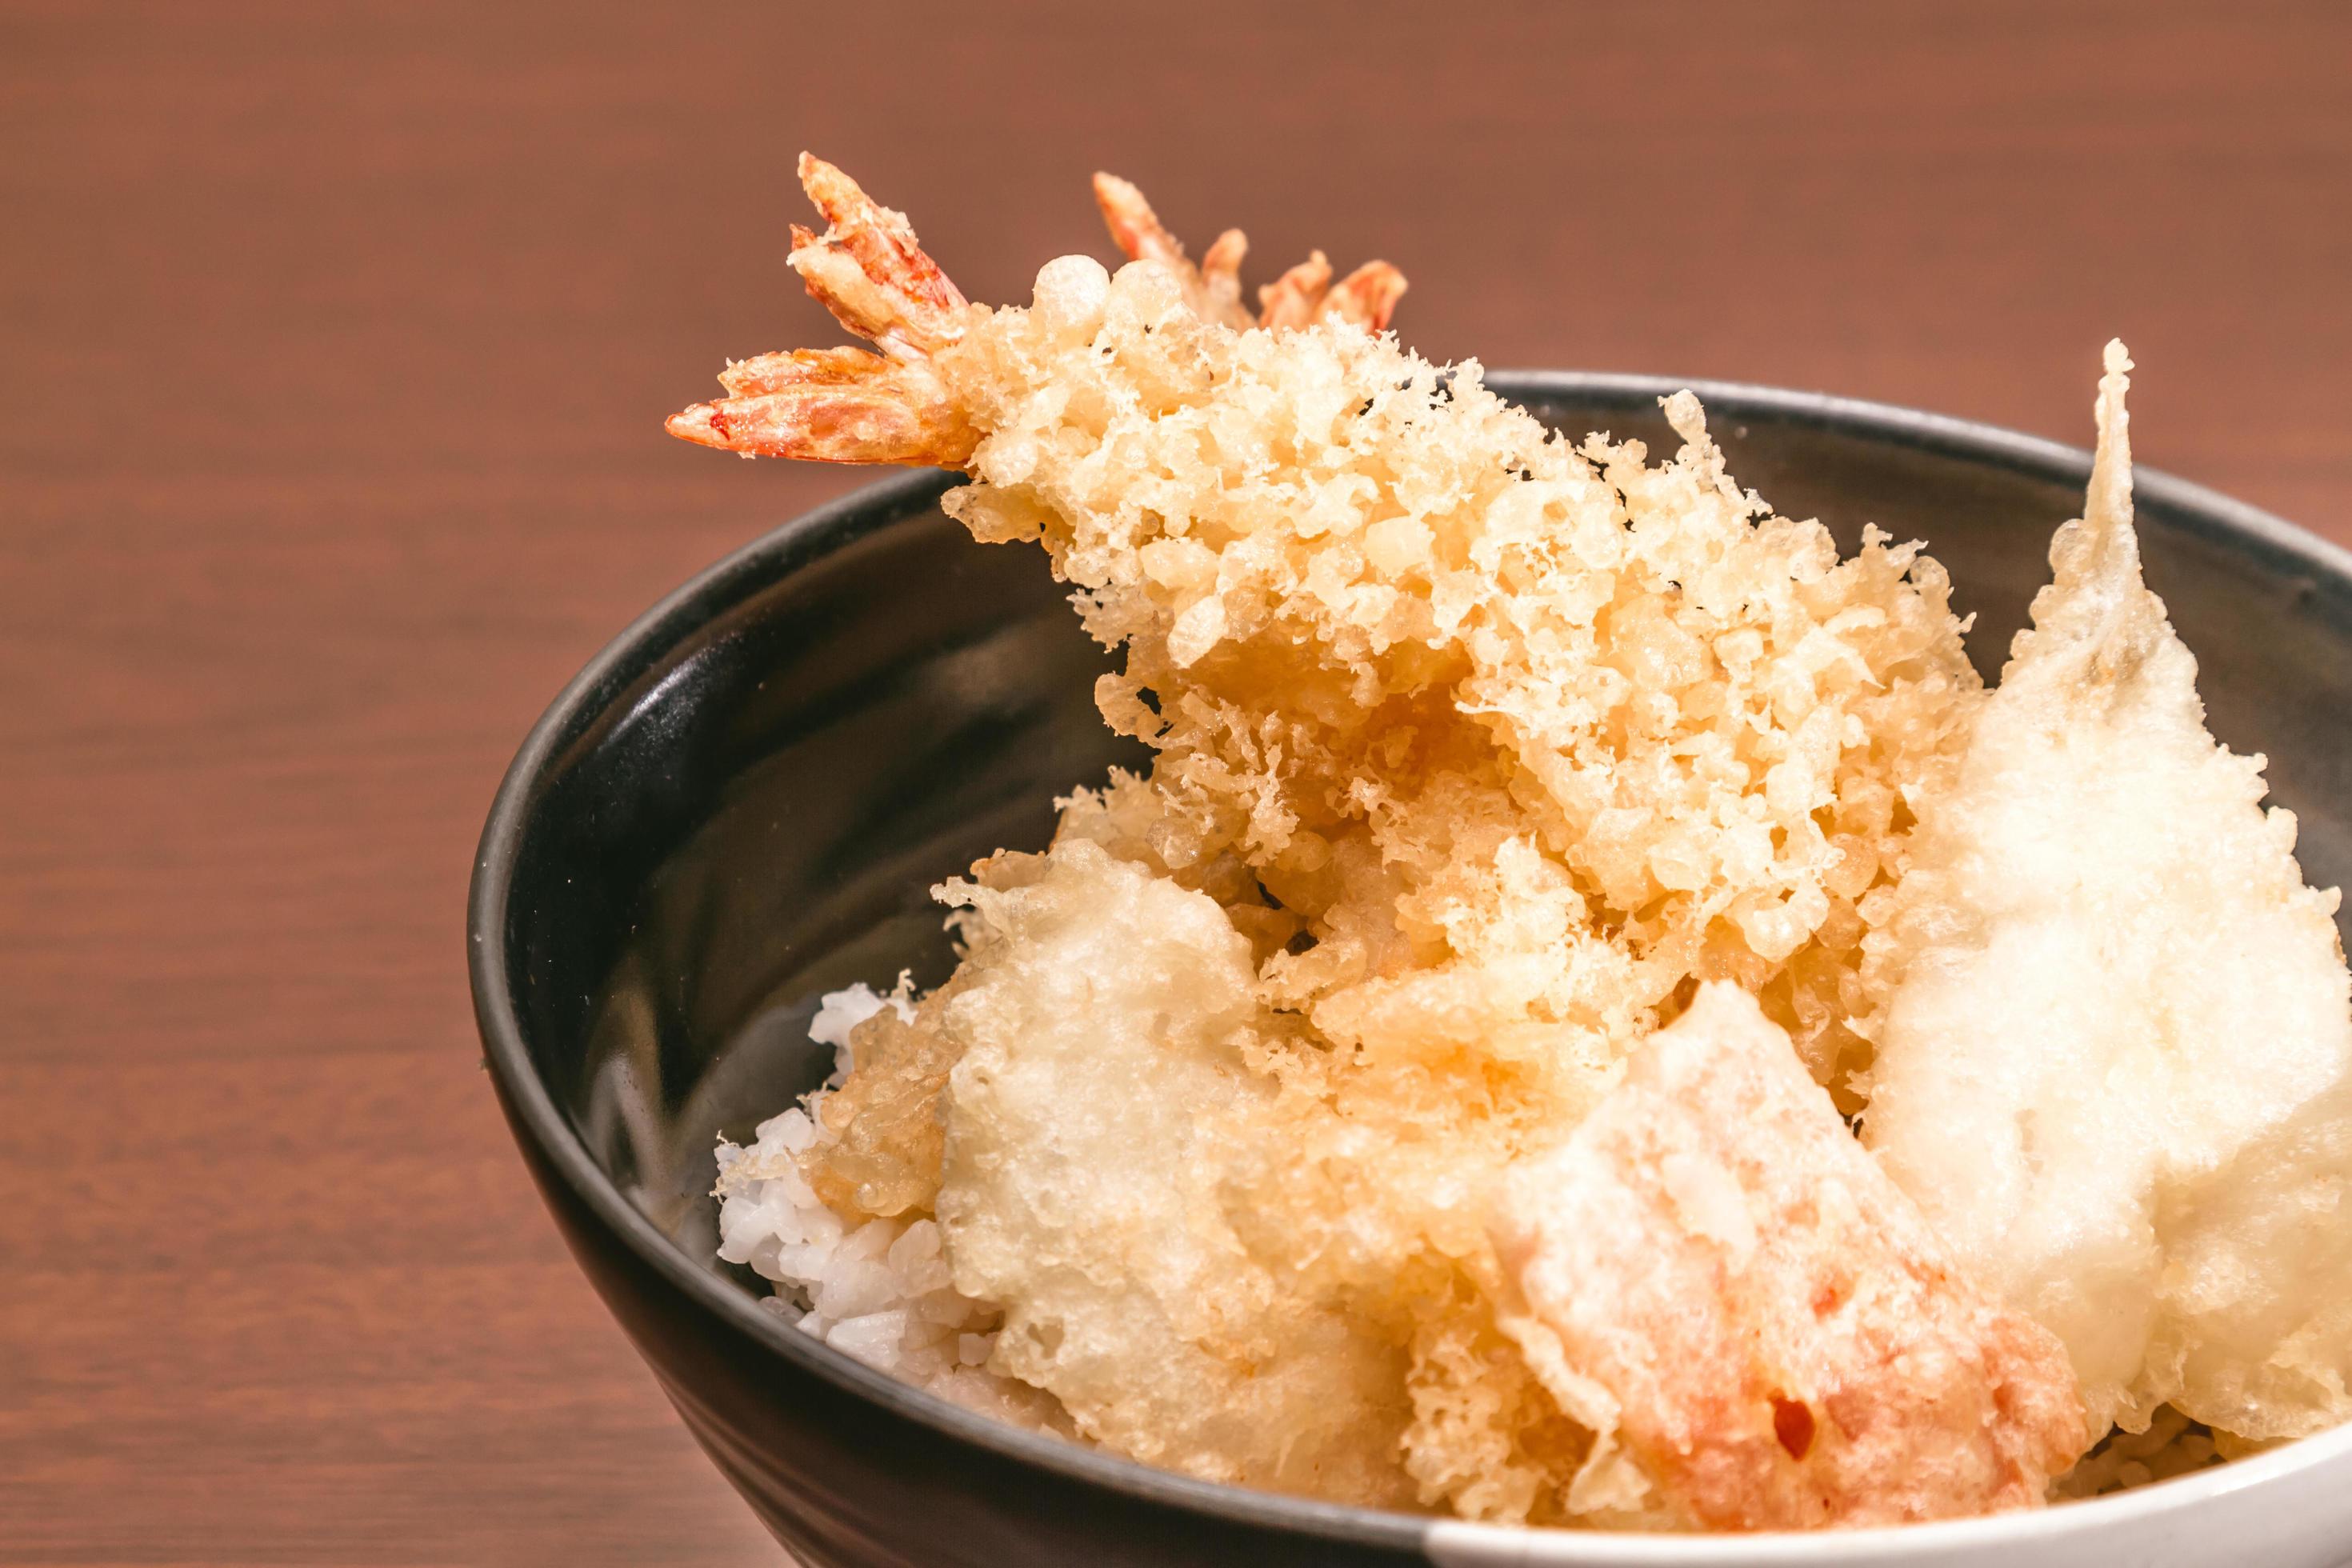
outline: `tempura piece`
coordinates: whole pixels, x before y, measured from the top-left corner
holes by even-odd
[[[1623,1080],[1557,1152],[1513,1173],[1496,1219],[1496,1246],[1528,1301],[1529,1361],[1563,1402],[1626,1451],[1671,1509],[1706,1529],[1750,1530],[1895,1523],[2032,1506],[2087,1444],[2083,1411],[2062,1346],[2023,1314],[1994,1304],[1954,1270],[1916,1207],[1871,1162],[1777,1026],[1736,986],[1704,984],[1688,1011],[1634,1052]]]
[[[2333,918],[2339,896],[2306,888],[2294,856],[2294,816],[2263,805],[2262,758],[2232,755],[2205,731],[2192,659],[2143,583],[2132,520],[2124,349],[2110,344],[2098,404],[2099,447],[2084,518],[2058,531],[2053,570],[1996,690],[1977,711],[1961,767],[1921,798],[1901,880],[1866,904],[1866,985],[1883,1003],[1864,1135],[1975,1277],[2058,1333],[2068,1346],[2094,1416],[2138,1430],[2161,1403],[2242,1439],[2296,1436],[2352,1417],[2352,1028],[2347,971]]]
[[[971,949],[942,1027],[963,1049],[950,1079],[940,1217],[959,1291],[1004,1310],[991,1368],[1056,1394],[1084,1434],[1136,1458],[1213,1479],[1372,1504],[1411,1500],[1395,1458],[1404,1414],[1399,1354],[1338,1312],[1304,1299],[1244,1250],[1225,1214],[1220,1179],[1237,1148],[1270,1134],[1260,1115],[1275,1090],[1244,1062],[1256,1008],[1252,951],[1216,903],[1076,838],[1029,861],[1026,886],[956,885]]]

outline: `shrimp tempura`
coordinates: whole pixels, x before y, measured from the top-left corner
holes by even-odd
[[[1025,309],[968,306],[892,214],[814,159],[803,172],[832,226],[792,257],[809,289],[882,352],[805,351],[730,367],[730,397],[677,415],[677,434],[744,453],[956,466],[971,477],[944,505],[982,541],[1041,542],[1094,636],[1126,659],[1097,689],[1107,720],[1156,748],[1155,767],[1067,802],[1052,856],[997,856],[950,894],[983,920],[992,894],[1045,886],[1105,924],[1137,876],[1209,902],[1246,951],[1246,1007],[1194,1018],[1180,986],[1153,1009],[1125,1006],[1118,967],[1097,973],[1104,1027],[1148,1032],[1096,1047],[1151,1064],[1191,1110],[1143,1119],[1109,1091],[1013,1102],[957,1065],[976,1050],[1009,1051],[1071,997],[1004,932],[906,1023],[880,1018],[854,1037],[850,1079],[816,1110],[808,1184],[856,1215],[939,1214],[960,1279],[1050,1333],[997,1356],[1053,1385],[1085,1436],[1189,1469],[1365,1502],[1405,1495],[1475,1518],[1565,1522],[1588,1510],[1570,1494],[1596,1438],[1534,1375],[1497,1318],[1506,1283],[1484,1223],[1493,1188],[1515,1160],[1557,1142],[1612,1086],[1625,1053],[1712,978],[1755,993],[1824,1082],[1866,1056],[1853,1034],[1865,891],[1892,873],[1909,823],[1900,802],[1947,766],[1976,687],[1937,564],[1871,531],[1846,560],[1821,523],[1782,518],[1730,480],[1693,396],[1666,403],[1681,450],[1654,464],[1640,442],[1567,441],[1486,388],[1475,362],[1439,370],[1381,331],[1402,280],[1377,266],[1336,284],[1319,255],[1263,291],[1256,326],[1239,313],[1239,237],[1223,237],[1194,268],[1129,186],[1098,187],[1129,264],[1113,275],[1082,256],[1048,263]],[[1088,1204],[1088,1186],[1043,1164],[1054,1146],[1116,1149],[1127,1190],[1181,1194],[1201,1247],[1180,1279]],[[1265,1349],[1344,1322],[1328,1377],[1252,1378]],[[1317,1452],[1335,1408],[1364,1411],[1389,1468],[1338,1445],[1302,1468],[1265,1456]],[[858,1107],[888,1107],[889,1126],[943,1128],[894,1153],[854,1130]],[[1192,943],[1201,973],[1220,973],[1233,944],[1178,921],[1154,941]],[[1249,1137],[1177,1133],[1243,1109]],[[1052,1348],[1117,1345],[1119,1353],[1062,1363]],[[1163,1447],[1130,1418],[1150,1404]]]
[[[2089,1436],[2063,1346],[2024,1314],[1991,1301],[1956,1271],[1915,1205],[1873,1163],[1752,997],[1720,983],[1703,986],[1688,1012],[1635,1052],[1625,1079],[1558,1152],[1514,1172],[1496,1223],[1499,1248],[1527,1300],[1530,1320],[1517,1328],[1564,1399],[1610,1436],[1585,1484],[1607,1485],[1609,1454],[1620,1444],[1666,1507],[1706,1528],[1747,1530],[1897,1523],[2039,1505],[2049,1479],[2074,1462]]]

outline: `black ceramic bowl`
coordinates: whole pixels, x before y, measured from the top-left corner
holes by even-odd
[[[758,1281],[715,1260],[712,1145],[787,1106],[831,1066],[804,1031],[819,994],[908,969],[926,985],[944,977],[951,957],[927,887],[990,851],[1046,843],[1053,796],[1138,756],[1099,723],[1089,689],[1104,665],[1034,549],[979,546],[937,510],[945,478],[910,474],[787,523],[673,594],[594,658],[532,730],[499,793],[480,847],[469,912],[473,989],[489,1068],[526,1161],[575,1255],[707,1451],[779,1537],[809,1564],[1248,1563],[1758,1562],[1771,1544],[1477,1531],[1201,1484],[993,1425],[891,1382],[760,1310]],[[2352,562],[2301,531],[2198,488],[2143,470],[2137,494],[2148,574],[2200,662],[2214,731],[2235,749],[2267,752],[2274,797],[2301,816],[2303,867],[2320,886],[2352,879],[2352,747],[2339,721],[2352,697]],[[2081,509],[2086,452],[1919,413],[1765,388],[1697,384],[1735,474],[1789,516],[1820,515],[1850,550],[1864,522],[1929,542],[1977,616],[1969,648],[1990,674],[2044,577],[2050,531]],[[2327,1471],[2339,1493],[2352,1458],[2330,1439],[2135,1495],[2019,1518],[1842,1537],[1840,1561],[1968,1562],[2179,1539],[2232,1499],[2256,1540]],[[1619,376],[1522,374],[1492,382],[1560,428],[1640,436],[1672,449],[1655,400],[1682,384]]]

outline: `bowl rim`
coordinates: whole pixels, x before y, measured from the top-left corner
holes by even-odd
[[[1620,1531],[1527,1529],[1318,1501],[1195,1479],[1001,1423],[917,1389],[801,1333],[671,1242],[609,1180],[535,1070],[507,973],[506,910],[536,787],[615,697],[716,613],[824,553],[826,545],[876,512],[900,517],[958,481],[928,469],[886,478],[798,515],[703,569],[639,616],[573,675],[531,728],[502,778],[479,839],[467,897],[467,967],[484,1058],[514,1125],[593,1217],[686,1299],[793,1366],[943,1436],[1079,1483],[1235,1523],[1334,1542],[1419,1552],[1435,1531],[1451,1544],[1507,1552],[1523,1563],[1743,1565],[1772,1563],[1879,1561],[2088,1536],[2298,1475],[2352,1455],[2352,1424],[2262,1454],[2126,1492],[2027,1512],[1843,1531],[1659,1536]],[[2088,483],[2089,450],[1986,424],[1889,404],[1754,384],[1620,373],[1522,370],[1488,372],[1485,384],[1515,404],[1559,398],[1622,405],[1629,411],[1683,389],[1696,393],[1717,427],[1751,414],[1801,427],[1833,428],[2079,488]],[[2187,480],[2135,464],[2136,500],[2165,509],[2166,525],[2253,556],[2263,568],[2336,578],[2352,596],[2352,552],[2262,510]]]

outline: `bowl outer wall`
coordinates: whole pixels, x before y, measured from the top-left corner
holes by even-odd
[[[568,686],[526,740],[493,805],[476,865],[468,942],[478,1018],[501,1106],[567,1241],[705,1447],[779,1536],[812,1563],[1368,1563],[1434,1559],[1458,1564],[2039,1562],[2046,1550],[2153,1563],[2210,1561],[2221,1537],[2264,1544],[2263,1561],[2336,1563],[2352,1541],[2352,1435],[2339,1430],[2276,1453],[2132,1494],[2029,1515],[1832,1537],[1655,1538],[1493,1529],[1306,1502],[1198,1482],[1016,1431],[908,1389],[790,1329],[663,1236],[602,1171],[536,1068],[516,1003],[507,951],[515,858],[545,782],[605,708],[689,633],[748,593],[839,550],[881,518],[928,506],[948,481],[928,473],[890,479],[788,523],[691,581],[622,634]],[[1752,416],[1783,428],[1858,433],[1895,452],[2040,476],[2078,493],[2090,462],[2083,450],[1934,415],[1805,393],[1665,378],[1539,372],[1491,374],[1488,384],[1519,402],[1621,408],[1634,421],[1665,391],[1696,389],[1719,432]],[[2200,488],[2143,468],[2137,479],[2143,514],[2307,599],[2315,582],[2352,605],[2352,557],[2291,525]]]

